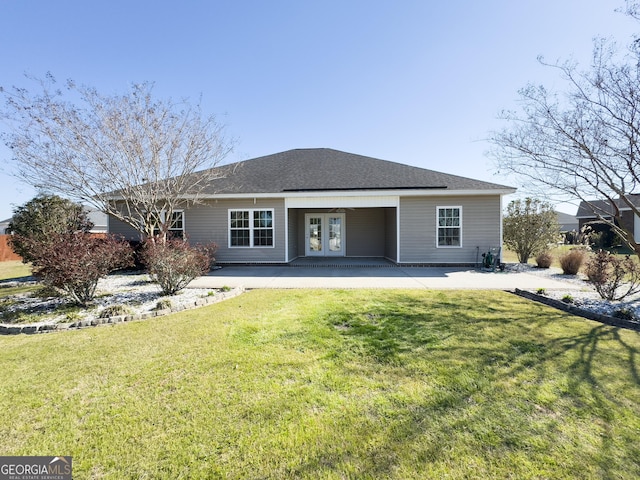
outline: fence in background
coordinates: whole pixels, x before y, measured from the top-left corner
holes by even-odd
[[[20,256],[14,253],[11,249],[8,244],[8,235],[2,234],[0,237],[0,261],[8,261],[23,260]]]

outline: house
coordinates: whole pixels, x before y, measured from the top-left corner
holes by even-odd
[[[87,214],[87,218],[94,224],[90,232],[96,234],[106,234],[108,229],[108,224],[107,215],[103,212],[91,207],[84,207]]]
[[[608,230],[608,227],[602,224],[598,214],[610,221],[615,215],[616,206],[619,210],[622,224],[634,232],[634,237],[636,241],[640,241],[640,219],[621,199],[617,199],[614,204],[607,200],[600,200],[582,201],[579,206],[576,216],[579,222],[579,230],[581,231],[585,225],[589,225],[593,227],[597,230]],[[634,205],[640,208],[640,195],[636,194],[632,194],[627,196]]]
[[[562,233],[571,232],[573,231],[578,232],[579,230],[579,222],[577,218],[573,215],[568,214],[563,212],[555,211],[556,217]]]
[[[7,234],[8,227],[12,220],[13,219],[9,218],[8,219],[1,221],[0,222],[0,235]]]
[[[216,243],[218,247],[216,257],[219,263],[283,264],[301,257],[375,257],[386,258],[398,264],[453,265],[472,265],[479,262],[481,253],[502,245],[502,196],[516,192],[514,188],[335,150],[320,148],[291,150],[240,162],[231,166],[234,173],[211,183],[201,197],[202,203],[174,214],[173,229],[186,234],[191,243]],[[110,217],[109,231],[133,240],[140,237],[132,228]]]
[[[579,242],[581,238],[580,236],[579,223],[578,219],[573,215],[558,211],[554,211],[557,221],[559,225],[564,244],[575,244]]]

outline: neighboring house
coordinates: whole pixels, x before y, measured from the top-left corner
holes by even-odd
[[[217,243],[216,258],[219,263],[288,263],[299,257],[383,257],[399,264],[474,264],[481,261],[480,254],[502,245],[502,196],[516,192],[514,188],[330,149],[296,149],[233,164],[233,174],[213,181],[200,199],[204,202],[174,214],[173,230],[185,233],[191,243]],[[110,217],[108,230],[133,240],[141,238],[132,228]]]
[[[85,207],[87,214],[88,219],[94,224],[90,232],[97,234],[106,234],[108,230],[108,216],[103,212],[91,207]]]
[[[4,234],[8,234],[7,230],[12,220],[12,218],[11,218],[1,221],[0,222],[0,235]]]
[[[574,216],[566,213],[555,211],[558,222],[560,226],[560,231],[563,233],[575,231],[578,232],[579,230],[579,223],[578,219]]]
[[[614,207],[609,201],[601,200],[595,200],[587,202],[580,202],[576,216],[579,222],[579,231],[586,225],[600,225],[601,221],[595,212],[597,212],[605,218],[610,220],[614,214]],[[621,201],[617,199],[616,204],[620,210],[622,223],[634,232],[634,237],[636,241],[640,241],[640,218],[634,214],[630,208]],[[640,195],[633,195],[629,196],[634,205],[640,206]]]

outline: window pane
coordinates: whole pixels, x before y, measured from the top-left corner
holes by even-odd
[[[439,231],[438,242],[440,246],[460,246],[460,232],[459,228],[440,228]]]
[[[272,211],[254,211],[254,228],[272,228]]]
[[[438,208],[438,246],[461,246],[461,237],[460,208]]]
[[[169,229],[172,230],[182,230],[183,228],[183,212],[173,212]]]
[[[273,246],[273,231],[270,229],[260,229],[254,231],[254,246]]]
[[[231,228],[249,228],[249,211],[231,211]]]
[[[241,230],[233,230],[230,232],[231,236],[231,246],[250,246],[250,234],[249,230]]]

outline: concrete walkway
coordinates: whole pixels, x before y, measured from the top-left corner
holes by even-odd
[[[504,290],[545,288],[547,290],[579,290],[581,285],[546,276],[541,276],[529,273],[501,272],[485,272],[474,268],[434,267],[400,267],[382,268],[352,267],[226,266],[191,282],[189,287],[198,288],[244,287],[248,289],[269,288],[336,288],[340,289],[363,288],[448,289],[493,289]]]

